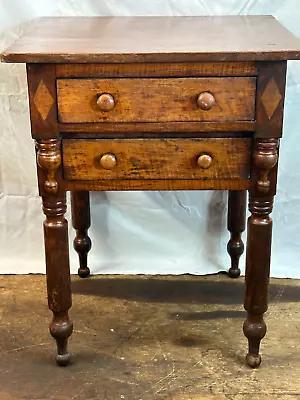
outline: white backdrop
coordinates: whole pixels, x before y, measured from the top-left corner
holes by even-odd
[[[92,210],[92,227],[89,233],[94,244],[88,262],[93,273],[144,273],[175,274],[184,273],[203,274],[216,272],[229,268],[229,258],[226,252],[228,237],[226,229],[227,192],[113,192],[93,193],[91,198]],[[15,273],[44,272],[44,254],[42,234],[42,217],[40,200],[37,194],[34,148],[30,133],[25,70],[25,65],[0,64],[0,273]],[[189,15],[272,14],[284,25],[300,38],[300,0],[190,0],[85,0],[80,2],[73,0],[0,0],[0,51],[17,38],[34,17],[50,15],[54,16],[69,15]],[[300,108],[300,62],[289,62],[284,132],[284,139],[281,145],[279,184],[273,215],[274,223],[273,250],[271,274],[278,277],[300,277],[300,142],[299,138]],[[72,273],[77,271],[77,256],[70,245]],[[244,269],[244,257],[240,265]],[[71,232],[71,241],[75,235]]]

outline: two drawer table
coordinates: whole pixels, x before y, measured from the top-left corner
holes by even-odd
[[[4,62],[27,63],[27,70],[32,136],[35,141],[39,191],[43,202],[48,301],[53,314],[50,331],[57,343],[57,364],[66,365],[70,358],[66,344],[73,328],[68,312],[71,306],[71,296],[67,222],[64,216],[66,209],[66,192],[71,191],[73,227],[77,230],[74,245],[80,260],[79,276],[88,277],[87,255],[91,247],[88,231],[90,226],[89,191],[120,190],[228,190],[228,228],[232,236],[227,247],[231,258],[230,276],[239,277],[239,258],[245,248],[240,236],[245,227],[246,192],[249,191],[249,208],[244,309],[248,312],[243,331],[250,344],[246,361],[252,367],[258,367],[261,362],[259,347],[267,329],[262,315],[267,309],[272,223],[270,215],[276,190],[279,144],[282,128],[287,59],[300,59],[300,42],[271,16],[231,16],[227,17],[147,17],[43,18],[36,21],[28,32],[1,55]]]

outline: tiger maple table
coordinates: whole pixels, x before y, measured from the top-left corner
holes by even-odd
[[[32,135],[36,146],[39,189],[46,217],[44,229],[49,307],[54,315],[50,330],[58,345],[57,363],[65,366],[68,362],[67,341],[72,332],[72,324],[68,315],[71,304],[67,222],[64,217],[66,210],[66,191],[72,191],[72,213],[73,225],[77,232],[74,244],[80,259],[79,276],[88,277],[87,256],[92,244],[87,232],[90,225],[89,190],[229,190],[228,228],[231,233],[228,249],[232,261],[230,276],[239,276],[239,258],[243,251],[241,236],[245,223],[246,190],[250,191],[246,267],[245,309],[248,313],[243,330],[250,343],[246,361],[252,368],[260,365],[259,345],[267,330],[263,315],[267,308],[272,222],[270,217],[276,188],[279,139],[282,135],[282,127],[287,59],[300,59],[300,42],[271,16],[233,16],[223,17],[43,18],[33,25],[32,29],[2,54],[3,61],[27,63],[27,69]]]

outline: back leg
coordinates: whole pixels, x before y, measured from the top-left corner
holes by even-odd
[[[231,278],[238,278],[240,275],[239,261],[240,257],[243,253],[244,249],[244,244],[241,237],[241,233],[245,230],[246,212],[246,191],[228,191],[228,230],[230,231],[231,237],[229,241],[227,246],[227,250],[231,258],[231,266],[228,273]]]
[[[88,235],[88,230],[91,224],[90,217],[90,208],[89,191],[72,191],[71,194],[72,216],[72,223],[73,227],[76,231],[76,236],[74,240],[74,248],[79,256],[79,261],[80,265],[78,271],[78,275],[82,278],[88,277],[90,275],[90,271],[87,265],[87,255],[91,248],[91,240]]]

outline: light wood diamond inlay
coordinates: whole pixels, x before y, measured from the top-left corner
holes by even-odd
[[[36,93],[34,97],[34,102],[36,107],[40,114],[44,121],[46,119],[54,101],[48,89],[44,83],[42,79],[38,86]]]
[[[282,98],[277,85],[273,77],[268,83],[261,97],[261,101],[266,111],[268,117],[270,120],[280,102]]]

